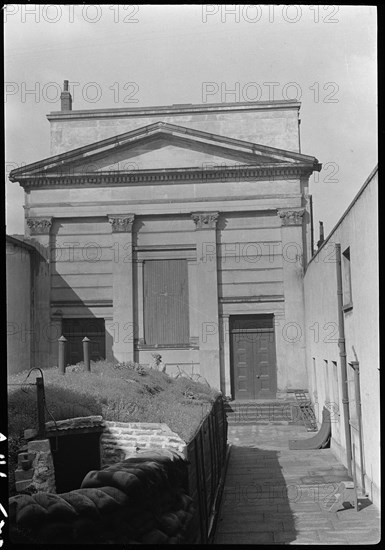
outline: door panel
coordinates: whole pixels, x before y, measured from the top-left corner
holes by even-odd
[[[235,399],[275,398],[276,394],[276,362],[274,330],[270,321],[266,322],[256,316],[254,322],[250,324],[253,319],[248,319],[248,326],[243,322],[233,324],[231,334],[232,359],[233,391]],[[264,324],[266,328],[262,328]]]
[[[234,379],[235,383],[235,391],[238,399],[254,399],[253,379],[250,359],[253,354],[253,342],[250,341],[241,334],[236,334],[234,339],[236,344],[233,347],[234,357],[233,362],[235,373]]]

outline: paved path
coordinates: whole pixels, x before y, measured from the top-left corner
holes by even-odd
[[[352,507],[331,514],[326,509],[336,500],[331,496],[341,480],[348,480],[347,471],[336,459],[329,449],[314,451],[292,451],[288,449],[288,439],[313,436],[303,426],[271,425],[229,426],[229,441],[232,445],[214,544],[373,544],[380,541],[380,515],[378,509],[365,498],[362,502],[359,513]]]

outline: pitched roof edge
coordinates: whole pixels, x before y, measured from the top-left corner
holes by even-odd
[[[135,137],[139,138],[158,133],[168,133],[173,135],[177,133],[184,135],[194,136],[214,142],[243,147],[253,150],[257,149],[266,154],[274,154],[317,165],[318,161],[315,157],[259,144],[247,141],[219,135],[169,123],[159,121],[112,137],[56,155],[47,158],[11,171],[9,175],[10,182],[18,181],[18,178],[27,172],[33,170],[37,170],[44,167],[45,165],[68,161],[81,157],[87,153],[105,148],[113,147],[123,145],[127,142],[131,142]]]

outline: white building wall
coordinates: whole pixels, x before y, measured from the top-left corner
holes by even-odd
[[[348,377],[349,403],[352,425],[351,430],[357,464],[360,468],[357,422],[355,418],[355,404],[353,370],[348,363],[355,360],[354,348],[359,362],[363,432],[365,484],[371,498],[379,505],[380,475],[380,416],[379,361],[378,357],[379,349],[378,323],[379,319],[378,265],[377,202],[378,174],[375,169],[347,211],[307,267],[304,280],[305,288],[306,335],[307,343],[307,366],[309,382],[309,390],[318,410],[318,420],[322,418],[322,408],[325,402],[335,403],[332,419],[332,448],[341,461],[346,464],[346,444],[344,434],[344,421],[341,384],[341,364],[338,342],[337,280],[335,244],[341,244],[341,253],[350,247],[352,301],[353,307],[344,312],[345,333]]]
[[[6,288],[7,310],[7,370],[8,374],[13,374],[25,370],[30,369],[32,365],[31,355],[32,345],[31,311],[33,291],[32,287],[31,266],[33,250],[14,239],[7,236],[6,249]]]

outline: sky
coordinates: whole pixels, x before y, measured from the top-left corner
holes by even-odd
[[[375,6],[257,5],[56,5],[8,4],[5,11],[5,99],[6,171],[50,156],[50,144],[48,112],[60,110],[60,93],[65,79],[70,80],[74,110],[193,103],[223,103],[236,101],[298,99],[301,103],[301,152],[316,157],[323,165],[322,171],[310,177],[317,242],[319,220],[323,220],[326,237],[337,222],[377,163],[377,15]],[[6,221],[8,234],[24,233],[24,191],[18,184],[6,180]],[[213,90],[210,96],[204,93],[205,89]]]

